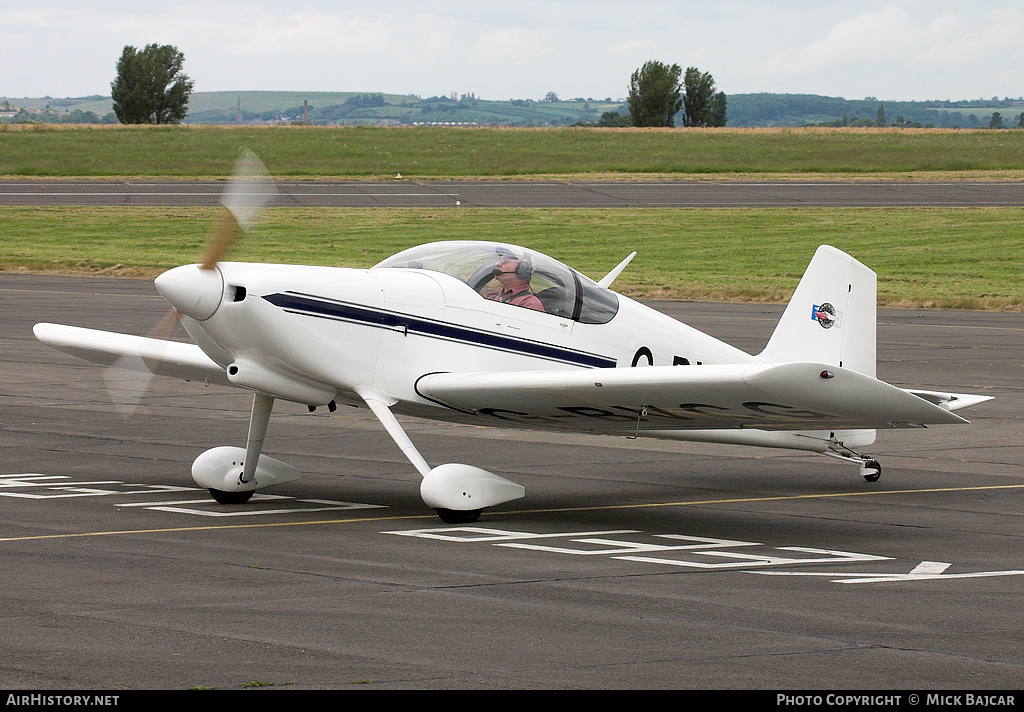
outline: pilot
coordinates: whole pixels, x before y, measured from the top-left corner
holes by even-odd
[[[533,263],[529,257],[520,258],[509,250],[505,248],[497,248],[499,259],[494,269],[494,277],[502,286],[501,291],[491,292],[485,295],[487,299],[510,304],[539,311],[544,311],[544,307],[541,301],[531,290],[529,281],[533,274]]]

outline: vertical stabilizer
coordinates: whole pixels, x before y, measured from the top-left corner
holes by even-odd
[[[815,253],[781,319],[760,358],[770,362],[817,362],[849,369],[874,377],[876,373],[876,276],[873,271],[838,249],[823,244]]]

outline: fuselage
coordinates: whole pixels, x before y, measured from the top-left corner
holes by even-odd
[[[476,420],[426,399],[415,388],[422,376],[440,372],[506,372],[755,362],[756,358],[628,298],[613,294],[615,312],[602,323],[585,323],[569,315],[542,312],[489,300],[459,277],[428,269],[383,267],[360,269],[236,263],[222,263],[223,297],[215,312],[206,319],[182,318],[187,331],[212,359],[229,370],[238,369],[239,383],[284,398],[318,406],[331,401],[362,403],[353,388],[367,385],[393,399],[396,412],[459,421]]]

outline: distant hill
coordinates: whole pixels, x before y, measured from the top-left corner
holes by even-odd
[[[1024,107],[1024,99],[1001,99],[962,101],[930,101],[916,102],[882,101],[872,98],[857,100],[811,95],[775,94],[745,94],[728,97],[728,126],[753,127],[824,125],[876,125],[880,108],[884,113],[886,123],[890,125],[918,126],[945,128],[959,128],[987,127],[993,112],[999,112],[1006,127],[1016,126]]]
[[[497,126],[561,126],[598,123],[604,113],[628,114],[624,100],[616,99],[528,100],[486,101],[472,95],[427,97],[373,93],[339,92],[197,92],[192,95],[186,124],[277,124],[307,121],[315,125],[436,125]],[[888,125],[951,127],[987,127],[993,112],[1000,112],[1005,127],[1017,127],[1024,110],[1024,99],[910,102],[882,101],[871,98],[858,100],[812,95],[776,94],[740,94],[727,96],[728,127],[771,127],[817,125],[875,125],[881,107]],[[115,123],[111,97],[92,96],[73,98],[0,98],[0,122],[35,121],[46,123]]]
[[[472,95],[432,97],[425,99],[414,96],[373,93],[221,92],[194,94],[190,102],[190,113],[184,122],[206,124],[267,123],[291,123],[306,120],[315,125],[427,125],[432,124],[482,126],[555,126],[598,121],[605,111],[625,111],[621,101],[606,100],[538,101],[524,100],[490,101],[481,100]]]

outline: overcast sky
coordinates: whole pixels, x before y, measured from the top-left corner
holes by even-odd
[[[185,72],[195,81],[195,91],[283,90],[380,92],[423,96],[473,92],[480,99],[542,98],[551,90],[563,98],[624,98],[632,72],[651,59],[710,72],[725,94],[766,92],[819,94],[855,99],[871,96],[883,100],[965,99],[1024,96],[1024,10],[1011,0],[763,0],[622,0],[366,0],[150,2],[146,0],[0,0],[0,97],[109,95],[117,61],[125,45],[172,44],[185,54]]]

